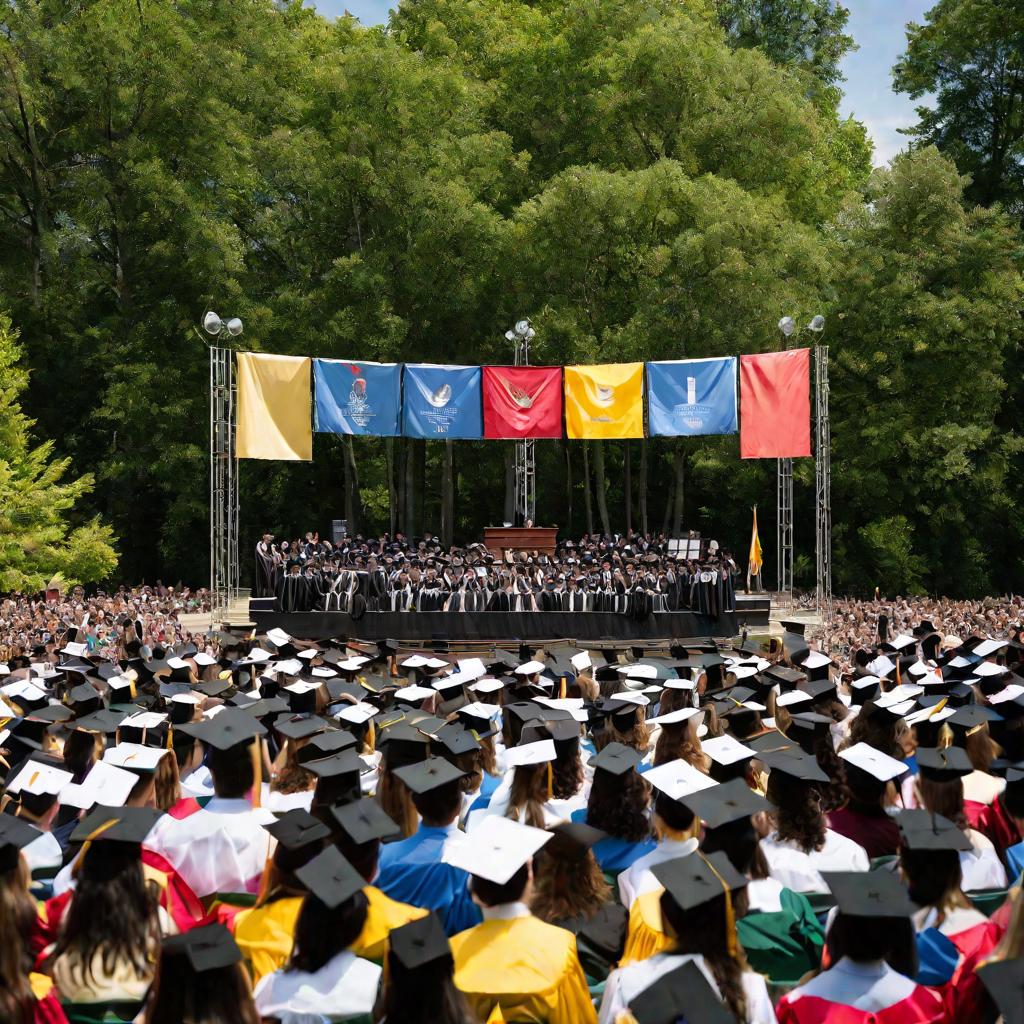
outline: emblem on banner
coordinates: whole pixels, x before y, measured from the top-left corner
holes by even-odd
[[[532,394],[517,385],[513,385],[503,377],[498,377],[502,387],[513,403],[520,408],[528,410],[532,408],[537,397],[544,386],[544,383]]]
[[[348,396],[348,416],[358,426],[364,428],[369,424],[372,416],[371,408],[367,395],[367,386],[365,378],[356,375]],[[353,374],[361,373],[359,366],[351,365],[350,369]]]
[[[597,385],[595,389],[595,395],[594,400],[595,404],[605,407],[611,406],[615,399],[615,390],[614,386],[604,385]]]
[[[426,396],[430,404],[436,408],[444,408],[448,403],[452,396],[452,387],[448,384],[444,384],[435,391]]]

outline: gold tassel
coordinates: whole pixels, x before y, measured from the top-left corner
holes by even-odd
[[[563,700],[566,696],[566,678],[564,674],[560,678],[559,698]]]
[[[375,728],[372,718],[368,721],[367,726],[366,744],[372,754],[375,750]]]
[[[251,752],[254,780],[252,795],[252,805],[255,809],[261,807],[262,767],[262,745],[260,739],[257,737],[251,747]]]
[[[166,750],[173,750],[172,730],[172,726],[168,723],[167,739],[166,744]]]
[[[738,959],[740,951],[735,921],[735,914],[729,886],[708,859],[701,854],[701,858],[717,880],[722,884],[725,897],[727,940],[729,956],[733,959]]]
[[[546,766],[547,784],[547,798],[549,802],[553,797],[553,769],[552,762],[548,761]]]

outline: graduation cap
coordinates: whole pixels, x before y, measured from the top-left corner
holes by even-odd
[[[282,715],[275,720],[273,728],[281,735],[288,739],[295,740],[304,739],[325,731],[328,727],[326,722],[318,716],[313,714],[299,714],[297,715]]]
[[[820,767],[815,757],[791,749],[786,751],[775,751],[765,752],[759,755],[759,759],[773,772],[777,771],[790,778],[805,783],[826,783],[830,781],[828,776]]]
[[[193,971],[198,973],[225,968],[242,961],[242,954],[230,932],[223,924],[215,923],[189,930],[182,934],[169,937],[164,940],[162,950],[164,956],[183,956],[187,959]]]
[[[738,872],[724,852],[718,851],[708,855],[701,853],[671,860],[655,865],[650,869],[655,877],[682,910],[691,910],[717,897],[721,897],[746,886],[749,881]]]
[[[209,697],[217,697],[222,695],[233,687],[231,680],[215,679],[197,683],[194,688],[203,695]]]
[[[564,821],[549,828],[552,837],[544,848],[544,853],[559,860],[576,863],[582,862],[590,849],[608,835],[604,832],[582,822]]]
[[[1024,1024],[1024,959],[1018,957],[1004,960],[992,959],[975,969],[977,973],[1001,1016],[1003,1024]]]
[[[351,733],[341,730],[336,730],[318,734],[298,751],[297,759],[300,764],[304,764],[308,761],[321,759],[327,756],[356,746],[358,741]]]
[[[441,857],[444,862],[499,885],[504,885],[525,865],[527,861],[552,839],[553,833],[495,815],[484,817],[479,826],[456,842],[446,844]]]
[[[750,789],[740,778],[729,781],[682,796],[679,800],[696,815],[701,818],[709,829],[716,829],[737,821],[749,818],[759,812],[770,809],[772,805],[764,797]]]
[[[356,750],[350,747],[340,750],[327,756],[301,761],[302,765],[319,779],[336,779],[342,776],[353,774],[357,776],[361,773],[363,764]]]
[[[451,956],[451,951],[448,939],[440,920],[433,910],[424,916],[390,931],[388,938],[389,954],[407,970],[414,970]]]
[[[868,774],[881,782],[887,782],[907,772],[907,768],[905,764],[864,742],[861,742],[838,752],[838,756],[848,764]]]
[[[155,771],[163,757],[171,751],[161,747],[154,747],[128,742],[123,742],[115,746],[106,748],[103,755],[103,761],[116,767],[145,774],[151,774]]]
[[[205,744],[221,751],[226,751],[265,735],[267,731],[252,715],[238,708],[225,707],[215,717],[199,722],[178,727],[179,731],[195,737]]]
[[[140,777],[131,771],[115,766],[106,760],[95,762],[81,783],[71,783],[64,787],[60,794],[61,807],[71,807],[88,810],[97,805],[109,807],[123,807],[127,802]]]
[[[274,837],[281,846],[290,851],[298,850],[328,838],[330,834],[330,828],[303,808],[293,808],[279,815],[276,820],[263,826],[270,835]]]
[[[952,727],[965,730],[969,734],[989,722],[997,722],[1003,720],[1001,715],[991,707],[977,704],[969,704],[958,708],[948,721]]]
[[[73,730],[97,733],[108,735],[115,733],[121,722],[128,717],[126,713],[109,709],[102,709],[90,714],[77,718],[72,725]]]
[[[723,766],[728,766],[749,760],[756,755],[756,751],[727,734],[719,737],[714,737],[704,740],[702,744],[703,752],[716,764]]]
[[[973,770],[973,766],[965,750],[955,746],[941,749],[935,748],[919,747],[916,752],[916,761],[922,777],[939,782],[951,781],[969,775]]]
[[[719,785],[711,778],[681,759],[676,759],[653,768],[644,773],[644,778],[657,790],[673,800],[679,801],[701,790],[715,787]]]
[[[775,665],[765,670],[762,675],[779,684],[781,690],[785,692],[794,688],[799,684],[805,682],[807,677],[804,673],[782,665]]]
[[[777,730],[771,730],[744,741],[746,745],[755,751],[758,759],[763,760],[762,754],[773,752],[797,752],[799,748],[795,743],[782,733]]]
[[[872,918],[885,917],[909,917],[920,908],[910,900],[907,890],[896,874],[884,869],[865,872],[822,872],[822,877],[828,886],[840,911],[847,916]]]
[[[431,756],[420,762],[395,769],[394,773],[407,787],[413,794],[422,794],[430,792],[444,785],[456,782],[466,774],[442,757]]]
[[[54,704],[31,713],[27,716],[30,720],[44,722],[49,724],[65,722],[75,717],[75,713],[71,709],[60,704]]]
[[[377,738],[377,747],[384,751],[390,765],[415,763],[424,759],[427,755],[430,738],[417,728],[405,721],[401,721],[381,731]]]
[[[384,840],[400,835],[400,830],[394,821],[386,814],[377,801],[370,799],[360,799],[344,805],[332,807],[330,812],[340,828],[353,843],[360,845],[376,840]]]
[[[643,755],[633,748],[618,742],[612,742],[606,746],[597,754],[589,759],[590,766],[620,777],[633,770],[642,759]]]
[[[295,875],[311,894],[329,909],[334,909],[363,889],[366,884],[365,880],[345,858],[335,846],[328,846],[309,862],[295,871]]]
[[[116,841],[141,844],[163,813],[153,808],[137,807],[116,807],[98,806],[77,825],[70,837],[71,841],[80,843],[88,841]]]
[[[446,754],[456,757],[481,749],[479,741],[472,731],[456,724],[444,728],[438,735],[440,742]]]
[[[973,845],[963,831],[949,819],[925,809],[902,810],[897,817],[903,844],[912,851],[970,851]]]
[[[660,976],[629,1003],[629,1009],[637,1024],[676,1024],[679,1020],[689,1024],[734,1024],[735,1018],[725,1006],[699,967],[691,961]]]
[[[19,861],[20,851],[40,837],[43,833],[29,823],[10,814],[1,814],[0,819],[0,873],[5,873],[15,868]]]

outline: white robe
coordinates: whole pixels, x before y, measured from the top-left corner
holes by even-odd
[[[375,964],[346,951],[336,956],[316,972],[308,973],[281,969],[263,977],[256,985],[254,995],[256,1007],[262,1018],[276,1018],[283,1024],[318,1024],[369,1014],[376,1001],[382,970]]]
[[[646,892],[662,888],[661,884],[650,871],[653,867],[667,861],[688,856],[697,850],[700,842],[696,837],[683,840],[666,839],[658,843],[655,849],[636,860],[631,866],[619,874],[618,881],[620,901],[625,909],[629,910],[637,897]]]
[[[868,871],[871,864],[864,847],[828,828],[824,847],[819,851],[803,852],[792,841],[781,841],[775,832],[760,841],[769,867],[770,876],[795,892],[827,892],[828,888],[820,873],[824,871]]]

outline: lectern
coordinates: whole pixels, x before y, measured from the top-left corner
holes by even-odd
[[[537,552],[553,555],[555,551],[557,528],[531,527],[487,527],[484,531],[484,542],[488,549],[501,552],[502,558],[507,550],[515,552],[522,551]]]

